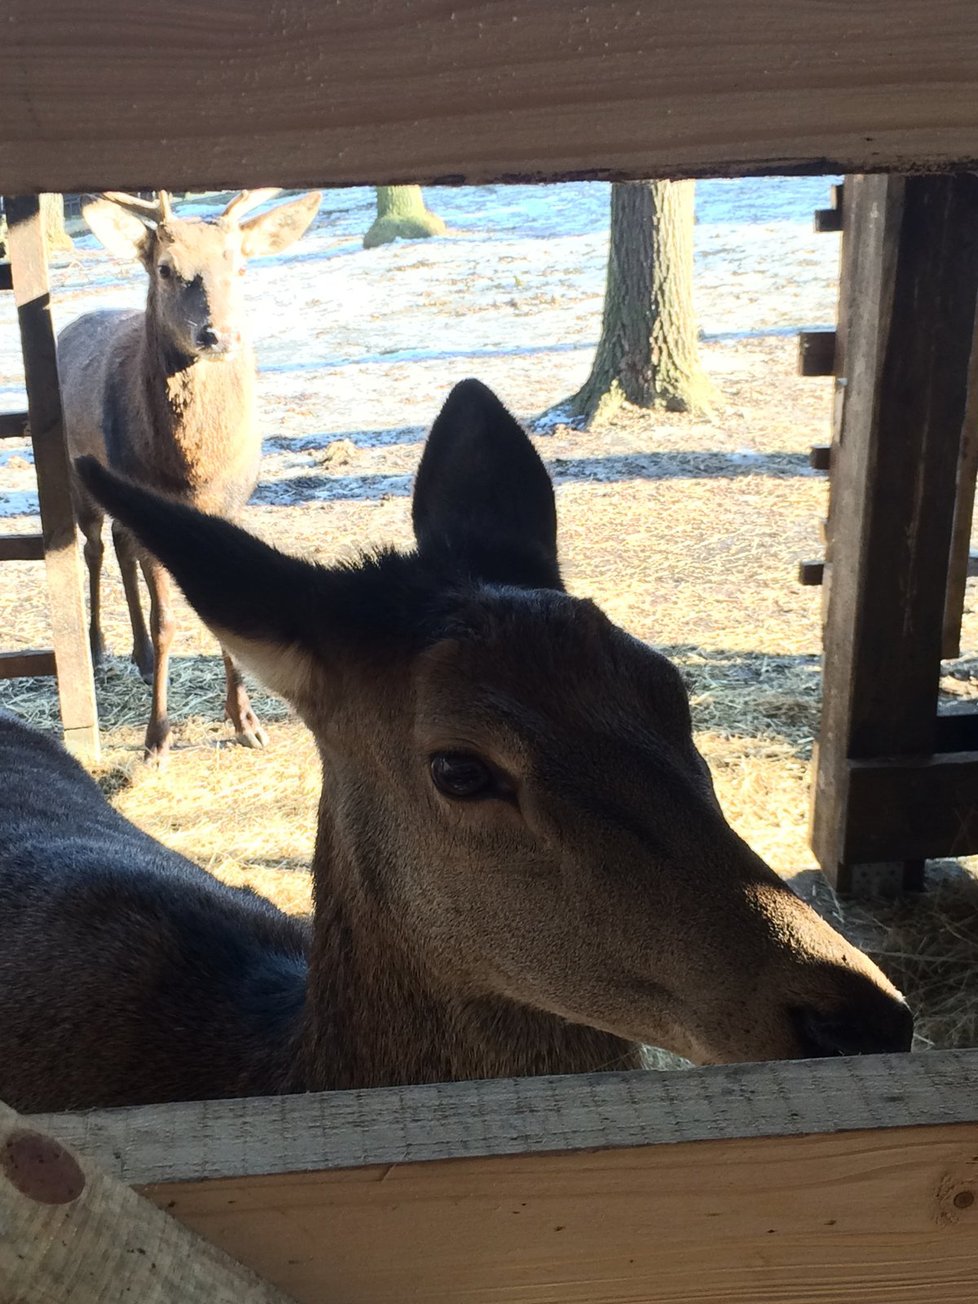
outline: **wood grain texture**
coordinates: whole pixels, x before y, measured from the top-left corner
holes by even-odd
[[[7,1304],[118,1304],[124,1299],[145,1304],[288,1304],[286,1297],[153,1206],[127,1186],[101,1172],[90,1160],[73,1154],[40,1129],[0,1103],[0,1298]]]
[[[59,697],[66,747],[94,761],[100,750],[96,699],[83,587],[83,573],[70,488],[70,469],[64,433],[54,331],[51,320],[46,246],[37,198],[24,196],[5,199],[9,247],[28,395],[29,422],[37,484]]]
[[[922,1304],[973,1299],[978,1272],[978,1125],[825,1136],[716,1141],[641,1149],[456,1161],[149,1188],[145,1193],[186,1224],[307,1304],[337,1299],[346,1304],[806,1304]]]
[[[978,156],[978,9],[968,0],[826,0],[685,0],[352,0],[272,2],[265,0],[177,0],[166,6],[135,0],[6,0],[0,53],[5,110],[0,120],[0,185],[12,192],[239,186],[545,179],[582,175],[616,178],[770,172],[907,170],[967,165]]]
[[[446,1159],[670,1145],[683,1142],[816,1134],[876,1128],[946,1125],[978,1121],[978,1054],[977,1050],[848,1059],[718,1066],[686,1072],[631,1072],[462,1083],[226,1101],[191,1102],[73,1114],[38,1115],[39,1123],[125,1181],[138,1185],[424,1162]]]
[[[56,665],[54,652],[50,650],[33,650],[24,652],[10,652],[0,653],[0,680],[25,677],[42,677],[56,675]]]

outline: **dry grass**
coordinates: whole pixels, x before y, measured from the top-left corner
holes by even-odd
[[[669,652],[688,680],[700,747],[712,765],[721,801],[737,830],[845,932],[872,952],[919,1008],[921,1045],[975,1045],[978,1010],[978,882],[966,868],[945,866],[925,898],[908,904],[843,905],[814,872],[806,837],[809,762],[819,709],[820,593],[796,585],[797,560],[819,554],[818,519],[825,514],[826,482],[807,471],[807,447],[826,438],[829,399],[824,383],[796,378],[792,340],[712,344],[705,357],[726,399],[710,421],[624,412],[598,435],[559,430],[537,442],[557,481],[565,570],[571,590],[597,598],[617,621]],[[148,693],[125,659],[129,634],[115,565],[110,566],[105,603],[111,659],[98,684],[106,754],[97,776],[115,804],[136,823],[230,882],[249,883],[292,912],[307,909],[319,762],[305,730],[278,701],[256,693],[256,703],[273,743],[265,754],[236,748],[220,718],[223,673],[215,644],[181,604],[171,696],[177,743],[167,773],[145,771],[139,759]],[[409,539],[409,499],[395,488],[387,497],[358,496],[352,475],[404,476],[417,463],[418,445],[409,441],[323,453],[322,446],[291,457],[290,468],[306,456],[310,475],[335,475],[344,497],[251,507],[247,521],[254,530],[300,554],[327,560],[362,545]],[[40,571],[29,563],[0,569],[0,623],[5,647],[43,645],[48,638]],[[43,728],[58,727],[54,688],[45,680],[0,684],[0,703]],[[958,696],[973,695],[978,662],[964,658],[952,668],[945,687]],[[967,612],[964,646],[978,648],[978,617]]]

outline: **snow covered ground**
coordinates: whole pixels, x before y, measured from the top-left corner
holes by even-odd
[[[601,182],[563,185],[427,189],[426,201],[449,225],[449,238],[362,250],[361,239],[373,216],[373,191],[362,189],[327,192],[315,224],[302,242],[278,258],[255,261],[246,288],[261,372],[261,413],[268,455],[262,472],[266,495],[299,466],[298,456],[342,436],[360,447],[417,443],[453,381],[474,374],[494,386],[519,415],[529,418],[574,391],[586,376],[600,327],[608,238],[609,187]],[[833,322],[839,238],[812,233],[812,210],[825,205],[831,178],[778,178],[699,182],[697,187],[696,300],[704,338],[726,340],[786,333]],[[90,235],[77,240],[77,258],[52,272],[54,313],[58,329],[92,308],[141,306],[146,282],[140,269],[113,260]],[[0,450],[0,516],[19,516],[37,509],[27,449],[9,445]],[[12,297],[0,295],[0,411],[23,406],[24,396]],[[182,208],[206,212],[205,203]]]

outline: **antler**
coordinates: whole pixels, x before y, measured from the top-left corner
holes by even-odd
[[[224,217],[239,223],[244,214],[280,193],[280,188],[266,188],[253,190],[243,190],[229,202],[222,215]]]
[[[147,200],[121,192],[104,192],[102,198],[107,200],[144,221],[157,225],[162,225],[172,218],[173,214],[172,206],[168,192],[160,189],[155,200]]]

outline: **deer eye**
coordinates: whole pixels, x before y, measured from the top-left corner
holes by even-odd
[[[167,263],[160,263],[158,266],[158,273],[160,278],[164,280],[170,279],[174,273],[171,265]]]
[[[437,789],[447,797],[463,800],[502,795],[496,776],[487,764],[476,755],[461,753],[436,753],[430,759],[430,774]]]

